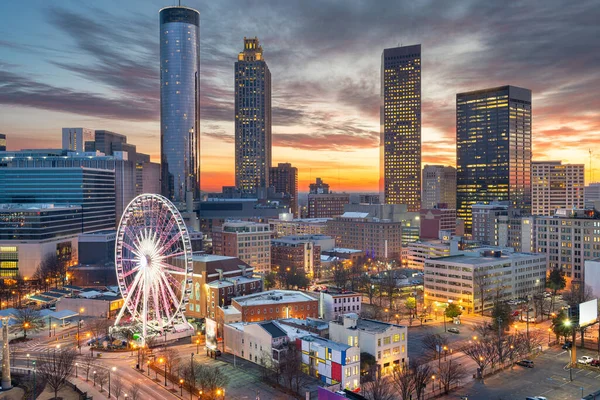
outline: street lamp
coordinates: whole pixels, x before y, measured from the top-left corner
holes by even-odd
[[[182,379],[179,380],[180,388],[180,395],[183,396],[183,386],[184,380]]]
[[[94,370],[93,372],[94,386],[96,386],[96,373],[98,373]]]
[[[54,336],[56,336],[56,324],[54,324],[52,325],[53,329]]]
[[[111,374],[110,376],[111,369],[114,373],[116,371],[116,367],[113,366],[112,368],[108,370],[108,397],[110,400],[111,384]]]
[[[77,367],[78,369],[78,363],[75,363],[76,379],[78,376],[78,372]]]
[[[159,361],[160,364],[164,363],[164,375],[165,381],[164,385],[167,386],[167,366],[165,360],[162,358],[160,358]]]
[[[27,360],[27,368],[29,368],[29,364],[30,354],[28,353],[26,354]]]
[[[444,346],[443,349],[445,353],[444,360],[445,361],[447,361],[447,357],[448,347],[446,346]]]
[[[432,375],[432,390],[434,394],[435,392],[435,379],[436,379],[435,375]]]
[[[197,350],[196,354],[199,354],[199,347],[200,341],[201,340],[197,339],[196,338]]]
[[[148,360],[147,363],[147,374],[149,377],[150,367],[150,360]]]

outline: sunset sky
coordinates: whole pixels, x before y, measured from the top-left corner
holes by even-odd
[[[459,92],[509,84],[532,89],[534,161],[549,159],[586,164],[586,183],[590,179],[588,149],[593,149],[593,181],[600,181],[600,8],[597,1],[401,1],[395,0],[333,1],[216,1],[184,0],[181,4],[198,9],[201,16],[201,102],[202,190],[213,191],[234,183],[234,153],[233,68],[245,36],[259,38],[273,79],[273,162],[290,162],[299,168],[300,191],[307,191],[309,181],[321,176],[336,191],[377,191],[379,176],[379,104],[381,52],[385,47],[422,44],[422,162],[455,165],[455,95]],[[128,135],[128,141],[160,161],[158,9],[175,1],[143,0],[59,1],[0,1],[0,133],[8,134],[8,149],[60,147],[61,127],[84,127],[110,130]]]

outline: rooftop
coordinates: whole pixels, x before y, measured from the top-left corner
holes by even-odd
[[[488,264],[492,262],[500,262],[509,261],[533,257],[542,256],[542,254],[518,253],[506,253],[502,250],[501,256],[497,257],[492,254],[483,256],[484,252],[482,249],[474,249],[459,255],[454,255],[431,259],[431,261],[440,260],[447,262],[464,264],[476,266],[479,265]]]
[[[369,215],[369,213],[359,212],[345,212],[339,217],[344,218],[367,218]]]
[[[235,257],[217,255],[209,254],[194,254],[192,255],[192,259],[193,261],[204,262],[211,262],[228,260],[235,259]]]
[[[303,218],[301,219],[286,220],[284,219],[271,219],[270,218],[269,223],[276,223],[280,222],[289,223],[295,223],[316,224],[323,224],[330,220],[332,220],[332,218]]]
[[[272,239],[272,243],[279,243],[294,244],[310,242],[320,240],[330,240],[334,238],[330,236],[326,235],[315,234],[317,235],[291,235],[278,238]]]
[[[318,344],[325,347],[340,351],[345,351],[353,347],[348,345],[319,337],[317,336],[309,335],[307,336],[301,337],[301,340]]]
[[[287,336],[286,332],[274,323],[272,321],[260,323],[260,326],[264,329],[270,334],[272,338],[277,338]]]
[[[74,209],[80,209],[81,205],[58,204],[50,203],[5,203],[0,205],[0,211],[8,210],[13,211],[17,211],[21,210],[24,211],[47,210],[51,210]]]
[[[341,253],[345,254],[360,253],[363,251],[358,249],[342,248],[336,247],[326,251],[328,253]]]
[[[343,318],[348,318],[357,320],[356,328],[363,331],[377,333],[382,333],[386,332],[389,328],[406,328],[406,326],[400,325],[368,319],[363,319],[358,317],[357,313],[347,313],[349,314],[344,314]],[[343,322],[335,321],[330,322],[343,325]]]
[[[236,302],[242,306],[250,306],[254,305],[288,303],[311,301],[316,301],[315,299],[308,295],[298,291],[288,290],[273,290],[264,292],[237,297],[233,299]]]

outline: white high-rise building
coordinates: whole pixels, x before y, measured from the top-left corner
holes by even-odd
[[[534,161],[532,164],[532,215],[540,215],[549,216],[553,215],[557,209],[567,208],[568,209],[582,209],[584,205],[584,164],[562,164],[561,161]]]
[[[81,153],[85,151],[85,141],[94,141],[95,135],[94,130],[86,128],[62,128],[62,149],[71,151]]]
[[[440,203],[445,203],[448,209],[456,209],[456,169],[450,166],[436,165],[427,165],[423,168],[422,177],[422,186],[421,209],[433,209]]]

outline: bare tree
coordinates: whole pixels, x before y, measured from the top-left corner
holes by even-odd
[[[491,324],[487,322],[483,322],[481,323],[477,323],[472,325],[473,329],[476,334],[477,338],[482,339],[486,338],[494,333],[494,330]]]
[[[485,302],[489,299],[489,292],[490,282],[488,278],[485,274],[481,272],[474,273],[473,281],[475,288],[479,294],[481,309],[481,315],[485,314],[484,313]]]
[[[422,347],[434,354],[434,359],[439,355],[440,349],[449,344],[448,338],[443,336],[439,334],[428,334],[423,337],[422,342]]]
[[[418,400],[424,398],[424,394],[426,386],[430,382],[433,371],[430,365],[417,360],[411,360],[410,367],[412,371],[414,383],[414,389]]]
[[[396,280],[393,275],[391,271],[386,271],[380,281],[380,289],[386,292],[388,303],[388,308],[392,308],[393,304],[394,294],[397,293],[397,289]]]
[[[15,324],[11,326],[11,331],[15,333],[23,330],[24,336],[22,337],[27,338],[27,331],[36,332],[44,328],[45,324],[42,316],[39,310],[38,310],[29,307],[17,309],[14,315]]]
[[[123,380],[119,374],[115,374],[114,378],[112,378],[111,385],[112,392],[111,392],[116,398],[118,400],[120,396],[123,392],[124,387],[123,382]]]
[[[463,352],[469,357],[475,361],[478,366],[481,376],[482,382],[484,376],[485,370],[489,365],[495,363],[498,353],[498,349],[496,339],[484,339],[476,341],[463,349]]]
[[[141,400],[141,384],[137,382],[134,382],[131,386],[130,390],[129,391],[129,396],[128,396],[130,400]]]
[[[542,321],[545,314],[548,314],[550,308],[547,304],[546,300],[542,293],[536,293],[533,297],[533,303],[535,315],[536,320],[540,315]]]
[[[408,399],[411,395],[415,388],[414,374],[414,370],[408,367],[407,365],[401,368],[394,369],[392,378],[396,387],[397,391],[399,392],[402,399]]]
[[[382,377],[379,373],[373,380],[366,382],[362,384],[361,391],[366,399],[371,400],[394,400],[396,397],[394,389],[393,382],[386,377]]]
[[[55,350],[44,355],[38,358],[38,364],[37,369],[42,379],[54,392],[54,397],[58,398],[57,392],[67,384],[67,378],[71,375],[74,368],[75,360],[77,355],[75,351],[70,349],[64,349],[62,350]]]
[[[347,283],[349,279],[349,273],[344,267],[343,263],[338,261],[333,264],[331,268],[333,272],[333,277],[332,275],[333,280],[337,287],[345,288]]]
[[[82,368],[83,368],[86,374],[86,381],[90,380],[89,379],[89,375],[90,371],[93,367],[95,364],[95,360],[93,356],[89,353],[87,353],[82,357],[81,362]]]
[[[463,379],[467,376],[467,372],[462,368],[460,364],[452,363],[452,358],[448,361],[441,364],[438,370],[438,377],[440,381],[444,388],[445,393],[447,394],[452,386],[457,384]]]
[[[95,379],[98,385],[100,385],[100,392],[104,391],[103,390],[103,385],[107,383],[108,381],[108,371],[103,368],[98,368],[96,374]]]
[[[160,356],[165,359],[165,364],[168,374],[172,374],[173,370],[176,370],[179,363],[179,354],[174,348],[170,347],[165,347],[161,352]]]
[[[88,328],[91,332],[93,338],[98,338],[107,335],[112,324],[108,319],[101,318],[99,319],[95,319],[86,324]]]
[[[284,381],[291,390],[299,391],[299,385],[303,375],[302,369],[301,354],[298,350],[293,342],[288,343],[286,354],[280,362],[281,374]],[[296,388],[294,389],[294,383]]]
[[[194,368],[192,363],[183,363],[179,365],[179,374],[180,378],[184,380],[184,388],[191,393],[195,393],[196,377],[194,372]]]
[[[228,385],[230,378],[225,374],[222,371],[219,367],[212,367],[201,364],[194,364],[194,371],[196,380],[200,385],[200,389],[205,393],[215,393],[219,389],[223,390]]]

